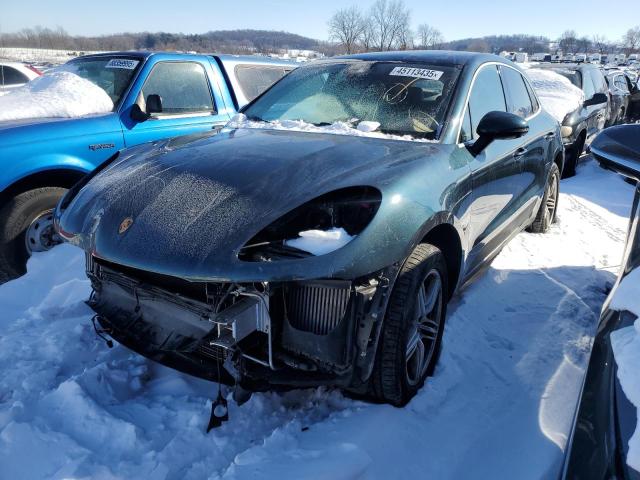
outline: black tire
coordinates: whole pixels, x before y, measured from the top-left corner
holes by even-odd
[[[406,260],[401,270],[391,295],[384,320],[374,368],[372,375],[370,396],[375,400],[389,403],[398,406],[403,406],[413,397],[422,386],[427,376],[432,374],[439,356],[446,315],[448,276],[445,258],[439,249],[429,244],[419,244]],[[419,312],[418,307],[420,288],[426,288],[425,282],[436,278],[434,271],[439,275],[441,282],[441,292],[437,304],[439,308],[437,332],[429,332],[435,337],[432,341],[418,336],[423,345],[428,341],[430,350],[424,373],[414,375],[418,380],[412,383],[409,378],[407,351],[410,338],[415,338],[417,317]]]
[[[551,225],[556,221],[560,182],[560,174],[557,166],[554,162],[551,167],[542,201],[539,208],[535,219],[527,230],[532,233],[546,233]]]
[[[44,212],[54,209],[60,199],[67,190],[56,187],[45,187],[31,190],[21,193],[11,198],[0,209],[0,281],[6,281],[20,276],[26,273],[26,262],[30,255],[25,242],[25,232],[36,218]]]
[[[585,137],[581,134],[578,139],[571,145],[566,148],[565,163],[562,174],[562,179],[569,178],[575,176],[578,163],[580,157],[583,151],[585,142]]]

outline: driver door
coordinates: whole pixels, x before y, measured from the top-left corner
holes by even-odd
[[[472,201],[469,212],[470,218],[468,230],[469,240],[473,245],[467,262],[468,274],[477,267],[507,240],[517,218],[519,200],[527,186],[524,181],[526,177],[522,175],[523,165],[523,157],[527,151],[528,135],[518,139],[494,141],[470,161],[470,167],[472,174]],[[472,86],[467,108],[463,122],[460,141],[465,143],[475,141],[478,137],[476,130],[481,119],[490,111],[507,111],[504,89],[497,66],[493,63],[481,66]]]
[[[136,101],[143,111],[147,111],[147,101],[152,95],[160,97],[161,103],[160,111],[154,111],[148,119],[143,121],[132,121],[128,118],[128,128],[124,129],[125,146],[129,147],[142,143],[178,136],[211,131],[221,128],[230,118],[227,114],[218,114],[207,72],[203,63],[192,61],[161,61],[154,65],[140,91]]]

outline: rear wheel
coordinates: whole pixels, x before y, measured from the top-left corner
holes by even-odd
[[[382,329],[374,370],[372,374],[372,394],[375,399],[399,406],[406,404],[422,386],[425,380],[434,370],[440,351],[446,313],[446,308],[448,277],[445,258],[439,249],[429,244],[419,244],[407,259],[399,275],[390,298]]]
[[[26,261],[33,252],[47,250],[61,242],[53,228],[53,211],[57,203],[67,190],[56,187],[45,187],[27,191],[19,194],[10,199],[0,210],[0,281],[5,281],[19,276],[26,273]]]
[[[535,219],[528,229],[529,232],[536,233],[546,233],[551,225],[556,219],[559,193],[560,176],[558,166],[554,163],[551,167],[542,201]]]

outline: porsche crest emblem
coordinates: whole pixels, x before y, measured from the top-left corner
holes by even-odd
[[[126,217],[120,224],[119,226],[118,233],[121,234],[125,233],[130,227],[133,223],[133,221],[132,217]]]

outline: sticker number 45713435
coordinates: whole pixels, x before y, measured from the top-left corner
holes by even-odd
[[[443,73],[442,71],[427,69],[407,67],[394,67],[388,75],[395,76],[403,76],[408,77],[421,78],[433,80],[439,80]]]
[[[138,65],[139,61],[130,59],[117,59],[113,58],[107,63],[106,68],[113,68],[126,69],[133,70]]]

